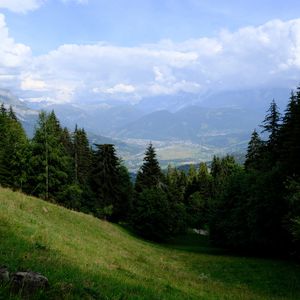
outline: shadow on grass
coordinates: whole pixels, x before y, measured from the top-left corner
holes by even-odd
[[[264,299],[269,299],[274,297],[274,299],[300,299],[300,265],[294,261],[279,259],[278,258],[255,255],[248,253],[235,252],[219,248],[211,247],[208,236],[203,236],[189,231],[187,234],[179,236],[163,244],[156,244],[152,242],[144,241],[161,248],[178,251],[182,254],[192,255],[189,260],[184,261],[187,268],[199,275],[199,278],[210,279],[217,281],[232,289],[239,287],[245,288]],[[122,230],[131,236],[136,237],[135,233],[126,227],[121,227]],[[201,254],[206,256],[204,258]]]

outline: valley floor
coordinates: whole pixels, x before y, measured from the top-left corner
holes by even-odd
[[[120,227],[84,214],[68,210],[32,197],[0,188],[0,265],[8,265],[11,271],[29,269],[44,274],[50,280],[50,288],[36,298],[41,299],[235,299],[300,299],[300,265],[294,262],[266,259],[231,256],[210,247],[205,239],[195,234],[185,237],[167,245],[159,245],[139,239]],[[3,285],[0,289],[0,299],[15,299]]]

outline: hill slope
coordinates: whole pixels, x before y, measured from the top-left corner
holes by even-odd
[[[200,240],[193,247],[165,246],[155,244],[138,239],[119,227],[84,214],[68,210],[32,197],[0,188],[0,265],[8,265],[12,271],[23,269],[29,269],[40,272],[49,278],[51,288],[39,297],[41,299],[205,299],[300,299],[300,267],[296,264],[280,261],[228,256],[211,252],[209,248],[200,245]],[[0,298],[8,299],[7,290],[0,286]]]

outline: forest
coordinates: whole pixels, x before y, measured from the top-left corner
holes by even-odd
[[[33,139],[28,138],[13,109],[2,104],[0,110],[0,185],[58,204],[70,209],[93,215],[98,218],[121,224],[143,237],[154,241],[163,242],[179,234],[184,234],[189,229],[203,229],[209,231],[209,238],[212,245],[241,252],[260,254],[287,256],[299,258],[300,252],[300,88],[292,92],[286,109],[282,115],[273,99],[259,130],[253,131],[249,142],[244,165],[238,164],[232,156],[218,157],[214,156],[211,162],[201,162],[198,168],[191,165],[187,173],[170,166],[165,171],[160,168],[154,146],[150,143],[145,152],[143,164],[137,174],[134,183],[123,161],[118,157],[114,144],[91,145],[85,130],[76,126],[73,132],[63,127],[53,111],[49,113],[42,111],[37,122]]]

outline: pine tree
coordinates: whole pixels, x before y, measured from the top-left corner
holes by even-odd
[[[198,180],[199,190],[200,194],[207,200],[208,199],[213,195],[211,195],[212,183],[212,177],[209,173],[208,168],[206,163],[202,162],[201,162],[199,166],[198,176]]]
[[[267,144],[270,148],[274,149],[277,145],[279,129],[280,129],[280,123],[279,123],[281,118],[277,105],[274,99],[273,99],[267,112],[267,114],[261,126],[263,129],[262,133],[267,132],[269,135]]]
[[[5,186],[9,186],[16,189],[22,189],[24,184],[27,179],[27,174],[28,142],[25,132],[21,124],[18,120],[11,106],[8,112],[3,105],[1,105],[0,118],[0,184]]]
[[[97,213],[99,217],[110,217],[113,213],[114,206],[118,205],[119,201],[122,201],[120,195],[120,188],[119,165],[119,159],[117,158],[115,149],[113,144],[104,144],[102,145],[96,145],[96,150],[94,151],[93,168],[91,174],[91,188],[94,193],[95,197],[95,208]],[[105,212],[109,210],[109,214]],[[106,210],[110,207],[112,209]]]
[[[75,130],[73,134],[73,148],[72,153],[73,151],[74,169],[74,174],[75,182],[80,184],[81,185],[86,185],[88,181],[91,167],[92,154],[91,151],[86,133],[84,129],[78,129],[76,124]]]
[[[198,176],[197,171],[195,165],[191,164],[189,167],[188,174],[188,181],[190,184],[194,182],[196,183],[198,179],[197,174]]]
[[[263,146],[264,145],[259,135],[256,130],[254,130],[251,136],[251,138],[248,144],[248,146],[245,163],[245,168],[248,169],[254,168],[258,168],[260,163],[261,163],[260,159],[262,154]]]
[[[283,172],[288,176],[294,176],[300,175],[300,160],[299,156],[300,150],[300,142],[299,138],[300,134],[300,91],[299,87],[295,95],[294,91],[291,93],[290,100],[285,111],[285,114],[283,118],[282,124],[279,135],[279,141],[278,145],[279,159],[281,163],[283,168]]]
[[[152,143],[150,143],[146,150],[144,160],[144,162],[137,175],[135,187],[136,191],[141,192],[143,189],[148,188],[156,188],[162,186],[163,182],[163,175],[158,161],[156,157],[156,153]]]
[[[39,116],[39,120],[32,142],[31,172],[31,185],[32,193],[46,199],[44,200],[54,199],[59,202],[63,202],[63,199],[59,199],[61,194],[68,183],[69,163],[69,157],[63,144],[62,143],[62,129],[58,120],[53,112],[49,113],[41,112]]]

